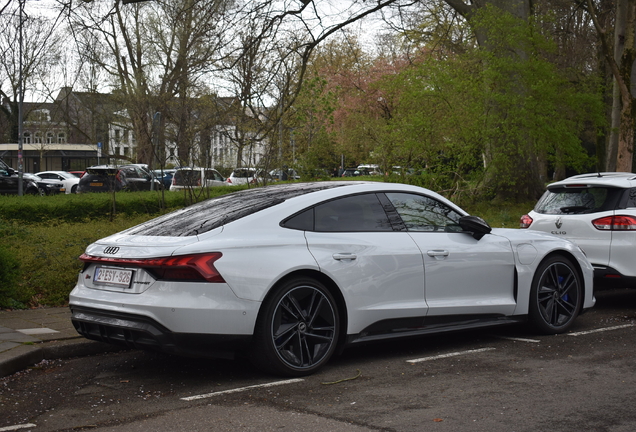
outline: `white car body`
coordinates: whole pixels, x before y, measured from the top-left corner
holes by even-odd
[[[315,216],[315,230],[298,229],[294,224],[303,222],[305,217],[344,202],[337,199],[374,200],[380,194],[393,197],[415,196],[466,217],[465,212],[438,194],[418,187],[384,183],[325,182],[304,184],[300,183],[252,189],[218,202],[219,209],[242,201],[237,198],[259,193],[268,198],[271,192],[290,190],[303,192],[281,202],[206,230],[201,219],[201,233],[184,230],[189,235],[171,236],[161,230],[189,221],[202,207],[190,207],[96,242],[88,247],[83,258],[85,265],[70,296],[73,321],[80,334],[97,340],[106,327],[110,333],[107,340],[137,346],[150,345],[169,352],[193,353],[183,340],[209,336],[211,340],[197,346],[215,347],[211,356],[246,347],[260,330],[259,323],[281,286],[294,277],[312,278],[329,287],[340,311],[338,322],[343,322],[341,344],[346,345],[399,336],[407,336],[522,321],[529,316],[533,278],[544,261],[552,256],[566,257],[580,279],[580,303],[576,312],[593,307],[592,268],[580,249],[573,243],[542,233],[508,229],[494,229],[481,237],[453,226],[448,231],[395,231],[395,223],[402,224],[391,212],[391,227],[382,232],[331,232],[319,227],[319,217]],[[165,257],[200,256],[213,251],[223,254],[212,265],[223,278],[214,284],[206,281],[178,282],[158,279],[155,274],[134,261]],[[97,267],[133,277],[132,283],[96,283]],[[263,366],[267,370],[289,375],[311,373],[323,363],[309,367]],[[125,329],[136,335],[124,337]]]
[[[572,241],[582,248],[595,269],[596,282],[600,285],[619,286],[628,286],[636,284],[636,260],[633,255],[636,245],[636,174],[615,172],[613,173],[593,173],[574,176],[559,182],[552,183],[532,211],[525,215],[526,221],[522,221],[522,227],[551,234]],[[615,224],[599,223],[599,220],[616,220],[622,218]],[[565,199],[559,196],[570,197]]]
[[[56,180],[60,182],[64,185],[65,193],[67,194],[76,193],[80,178],[70,173],[63,171],[45,171],[41,172],[35,174],[45,180]]]
[[[221,186],[226,186],[225,178],[216,170],[211,168],[179,168],[174,173],[169,191],[176,191],[188,188],[195,188]],[[184,174],[189,177],[187,179]]]
[[[229,185],[244,185],[249,184],[258,184],[262,185],[264,182],[264,177],[263,179],[265,173],[261,170],[256,168],[235,168],[226,180]]]

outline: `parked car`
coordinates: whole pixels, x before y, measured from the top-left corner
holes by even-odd
[[[345,168],[345,169],[342,174],[341,177],[365,176],[371,175],[369,171],[370,170],[368,170],[364,168],[358,169],[360,168]]]
[[[30,173],[23,173],[23,177],[28,179],[36,183],[38,187],[38,192],[41,196],[50,195],[55,195],[60,193],[64,193],[66,189],[63,183],[56,180],[44,179],[34,174]]]
[[[176,171],[176,169],[169,168],[171,169],[167,169],[161,170],[162,169],[155,170],[154,169],[152,173],[155,178],[160,181],[165,189],[169,189],[172,183],[173,176]]]
[[[548,185],[547,190],[539,200],[532,211],[521,217],[521,228],[545,232],[573,241],[583,249],[595,269],[595,287],[636,287],[636,261],[634,253],[636,249],[636,174],[615,172],[580,174]]]
[[[530,322],[537,332],[552,334],[568,331],[579,313],[593,306],[592,268],[582,251],[572,242],[550,235],[526,230],[494,228],[434,192],[418,187],[391,183],[334,181],[328,182],[280,184],[231,193],[186,207],[93,243],[79,259],[85,264],[69,297],[73,325],[86,338],[122,345],[190,355],[227,356],[241,351],[266,372],[289,376],[307,375],[320,369],[339,348],[373,341],[494,325]]]
[[[0,158],[0,194],[13,194],[17,195],[19,192],[19,175],[14,169],[10,167]],[[26,194],[36,195],[40,193],[37,183],[23,176],[22,182],[23,188],[23,193]]]
[[[93,192],[124,191],[133,191],[150,190],[152,184],[154,189],[159,190],[162,186],[161,182],[153,178],[149,172],[140,166],[134,165],[115,166],[111,165],[101,165],[87,168],[86,172],[80,180],[78,188],[78,193]]]
[[[274,169],[269,172],[270,177],[274,180],[280,180],[284,181],[289,180],[299,180],[300,176],[295,169],[287,168],[289,169]]]
[[[187,188],[195,188],[219,186],[227,186],[226,180],[217,170],[209,168],[195,168],[179,168],[175,173],[170,186],[171,191],[181,190]]]
[[[255,168],[235,168],[226,180],[227,183],[231,185],[259,184],[264,184],[265,180],[269,181],[273,180],[263,170]]]
[[[65,192],[66,194],[77,193],[78,186],[79,182],[79,178],[73,174],[63,171],[45,171],[36,173],[36,175],[43,179],[50,180],[55,180],[61,182],[64,186]]]

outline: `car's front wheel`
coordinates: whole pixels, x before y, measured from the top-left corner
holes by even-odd
[[[542,333],[553,334],[565,332],[570,328],[581,310],[583,298],[583,289],[581,277],[573,263],[567,258],[563,256],[553,256],[544,261],[538,268],[535,274],[532,285],[529,312],[530,319],[535,328]]]
[[[250,359],[258,368],[269,373],[286,376],[304,376],[315,372],[327,362],[335,350],[338,340],[340,321],[337,304],[328,289],[318,281],[310,278],[294,278],[281,285],[270,298],[265,301],[257,322]]]

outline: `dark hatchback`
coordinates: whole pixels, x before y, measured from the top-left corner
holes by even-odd
[[[78,193],[95,192],[124,191],[141,191],[162,188],[162,183],[156,179],[144,168],[137,165],[125,165],[121,166],[105,165],[100,165],[87,168],[86,172],[81,178],[78,187]]]
[[[0,194],[18,194],[19,184],[19,174],[0,159]],[[38,185],[33,181],[23,177],[23,194],[39,194]]]

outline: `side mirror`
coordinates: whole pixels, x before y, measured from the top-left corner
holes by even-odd
[[[459,223],[460,227],[465,231],[472,232],[473,237],[477,240],[479,240],[485,235],[491,232],[492,228],[488,224],[488,223],[481,218],[476,216],[472,216],[464,216],[460,218]]]

